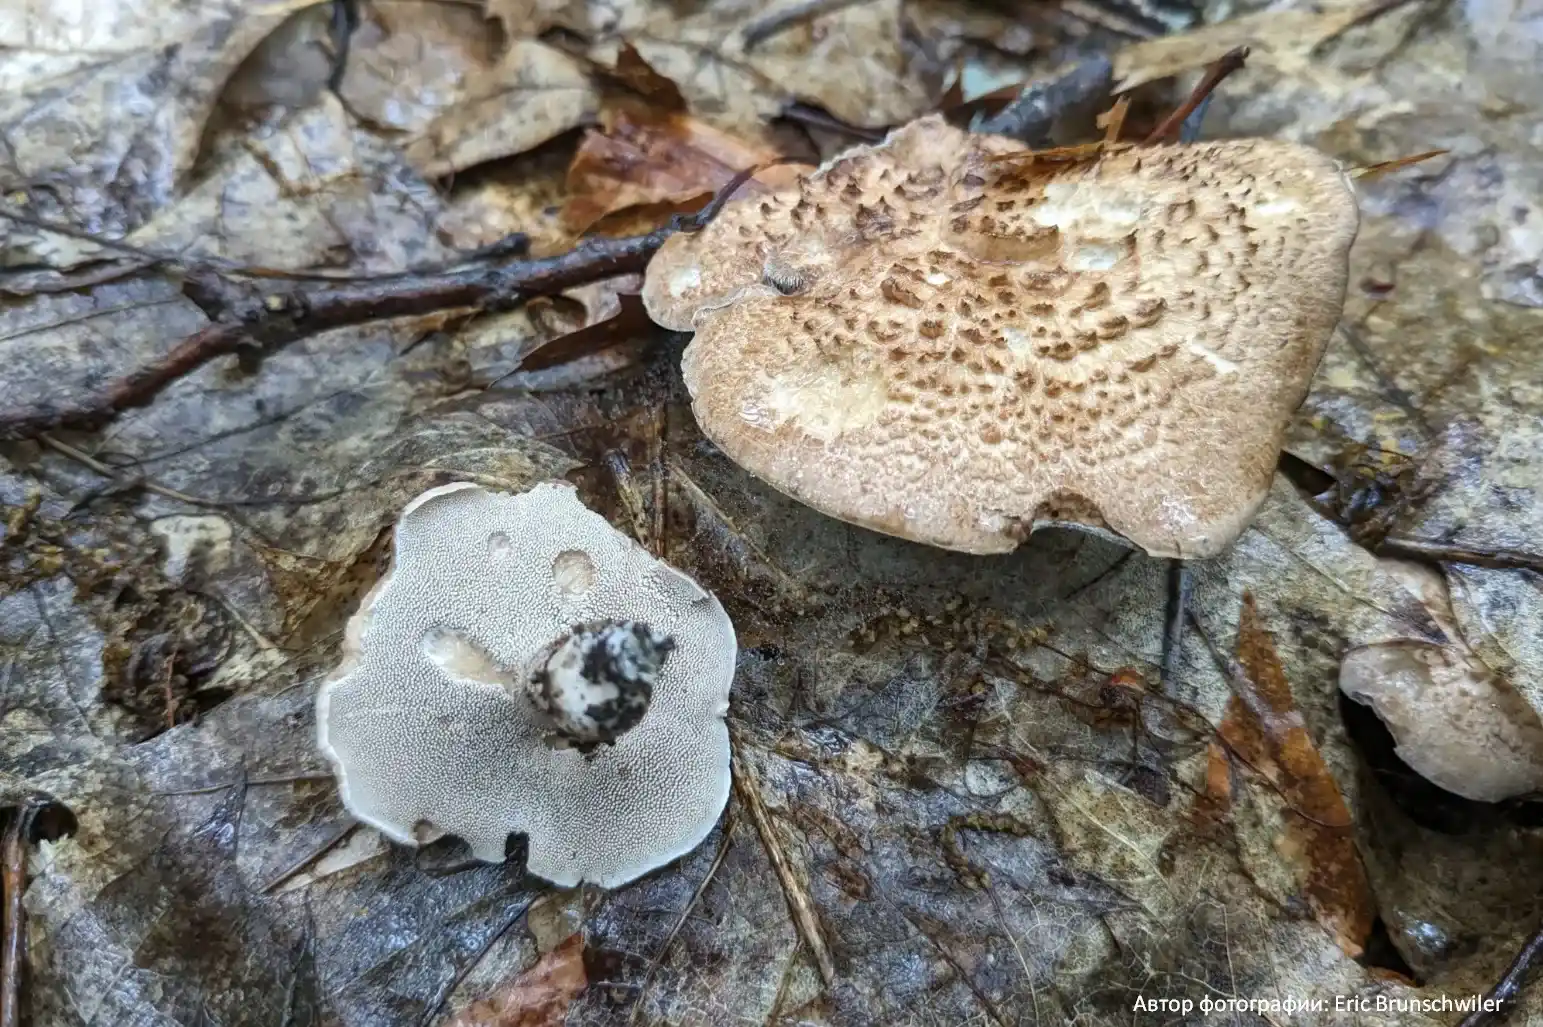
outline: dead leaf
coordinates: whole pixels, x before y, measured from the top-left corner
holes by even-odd
[[[525,152],[596,116],[600,96],[582,63],[555,48],[531,39],[515,39],[497,66],[467,82],[464,97],[442,111],[405,149],[410,163],[426,177],[438,177],[492,160]]]
[[[656,73],[676,84],[694,115],[746,139],[764,135],[766,123],[797,99],[819,106],[843,122],[861,127],[883,127],[907,121],[929,109],[943,88],[943,63],[933,61],[906,39],[901,0],[871,0],[807,19],[746,50],[745,32],[763,11],[756,5],[679,5],[611,4],[565,5],[563,15],[544,5],[548,13],[536,16],[535,24],[609,24],[603,34],[574,29],[597,38],[588,55],[593,59],[614,68],[627,45]],[[610,7],[609,18],[600,11]]]
[[[1387,6],[1385,0],[1373,0],[1351,3],[1340,0],[1334,4],[1299,8],[1273,8],[1219,22],[1189,32],[1141,41],[1125,47],[1114,56],[1115,92],[1126,92],[1146,83],[1203,68],[1239,46],[1249,46],[1251,65],[1268,61],[1286,70],[1305,66],[1312,51],[1377,10]]]
[[[617,296],[617,310],[603,320],[595,321],[541,344],[522,361],[519,369],[523,372],[541,370],[593,355],[618,344],[648,338],[656,334],[658,330],[649,317],[639,295],[635,293],[623,293]]]
[[[476,8],[444,3],[373,3],[361,5],[361,21],[351,38],[347,67],[338,91],[350,110],[376,126],[415,135],[424,131],[439,117],[453,112],[495,73],[499,57],[496,37]]]
[[[287,18],[252,51],[227,82],[220,98],[220,106],[251,116],[261,117],[265,108],[272,106],[298,108],[313,102],[327,86],[336,66],[331,5],[318,4],[296,12]],[[219,124],[218,116],[210,120]]]
[[[766,147],[743,141],[687,115],[644,117],[624,108],[614,113],[606,131],[588,131],[570,167],[567,180],[569,197],[563,208],[563,222],[576,233],[587,230],[606,215],[643,205],[653,205],[667,215],[689,200],[695,210],[697,197],[717,190],[741,170],[777,159],[780,155]],[[780,164],[759,173],[736,192],[736,197],[793,183],[806,168]]]
[[[510,37],[535,37],[552,28],[563,28],[584,36],[591,37],[624,29],[640,20],[645,14],[645,4],[639,0],[486,0],[487,17],[498,19]]]
[[[197,157],[201,133],[226,81],[247,55],[291,14],[321,0],[223,0],[194,4],[168,4],[152,0],[96,0],[89,4],[9,3],[0,11],[0,133],[7,140],[0,150],[0,193],[34,190],[45,182],[58,207],[37,211],[94,231],[124,231],[172,197]]]
[[[1252,595],[1245,591],[1237,641],[1237,658],[1269,716],[1263,725],[1238,696],[1231,698],[1219,732],[1233,750],[1270,779],[1290,808],[1285,815],[1285,831],[1276,840],[1277,849],[1296,870],[1298,882],[1316,918],[1334,936],[1341,949],[1353,959],[1362,952],[1376,912],[1352,830],[1353,821],[1338,786],[1303,723],[1272,636],[1263,628]]]
[[[906,43],[902,0],[866,0],[799,23],[762,42],[740,58],[795,97],[817,105],[844,122],[860,127],[879,128],[905,123],[930,109],[943,88],[941,67],[931,67]],[[735,44],[742,54],[743,42]]]
[[[686,109],[687,103],[678,86],[670,79],[660,74],[647,63],[630,43],[624,43],[617,55],[615,67],[603,69],[603,74],[621,84],[648,102],[651,107],[661,111],[680,112]]]
[[[565,1022],[570,1004],[584,991],[588,983],[583,960],[584,939],[582,932],[573,935],[538,961],[516,979],[493,994],[478,1000],[444,1023],[442,1027],[558,1027]]]
[[[175,252],[189,258],[216,257],[244,264],[288,270],[345,266],[360,272],[390,272],[448,259],[453,253],[440,242],[433,229],[442,204],[436,192],[404,165],[395,148],[360,129],[336,98],[327,93],[314,105],[292,113],[278,123],[279,129],[234,151],[230,159],[210,169],[201,183],[129,237],[129,242],[153,250]]]

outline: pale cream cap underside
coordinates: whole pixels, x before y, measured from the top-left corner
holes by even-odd
[[[396,841],[411,845],[446,832],[465,838],[477,859],[501,862],[510,833],[528,835],[528,871],[565,887],[587,882],[613,888],[694,849],[708,834],[728,800],[730,747],[725,719],[737,652],[733,626],[717,599],[584,508],[569,485],[544,484],[514,496],[463,484],[432,490],[408,504],[396,528],[395,564],[347,626],[342,664],[320,689],[317,710],[319,744],[336,769],[348,811]],[[637,726],[590,756],[546,744],[546,724],[524,692],[522,671],[545,646],[576,623],[605,618],[642,620],[672,636],[677,643],[657,680],[649,710]]]

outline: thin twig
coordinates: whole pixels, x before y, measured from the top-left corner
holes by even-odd
[[[802,0],[790,6],[770,13],[745,26],[742,33],[743,49],[748,52],[765,40],[790,28],[799,23],[839,11],[870,0]]]
[[[339,92],[346,74],[352,38],[360,23],[360,14],[358,0],[333,0],[330,33],[334,52],[332,66],[328,81],[328,89],[335,94]]]
[[[1463,1019],[1457,1027],[1486,1027],[1501,1023],[1519,998],[1539,962],[1543,960],[1543,927],[1527,941],[1517,954],[1499,981],[1486,993],[1484,1005],[1492,1007],[1476,1009]]]
[[[747,809],[787,900],[795,928],[809,949],[827,989],[835,984],[835,967],[808,895],[796,877],[759,792],[759,784],[750,768],[736,751],[732,759],[734,789]]]
[[[261,358],[299,340],[329,330],[455,309],[509,310],[534,295],[551,294],[591,281],[642,271],[655,251],[677,231],[693,232],[705,227],[744,182],[768,165],[758,165],[738,173],[698,214],[673,217],[670,224],[645,235],[615,239],[592,236],[564,255],[399,279],[263,290],[222,280],[201,282],[199,298],[218,312],[219,318],[146,365],[92,393],[61,402],[35,401],[0,410],[0,439],[22,438],[57,429],[95,429],[109,422],[121,411],[146,405],[172,383],[219,357],[235,354]]]
[[[324,282],[378,282],[441,274],[469,265],[525,255],[529,248],[529,236],[516,232],[487,245],[459,252],[449,259],[412,264],[400,271],[361,273],[337,270],[282,269],[244,263],[206,254],[194,256],[144,247],[119,239],[103,237],[65,223],[35,217],[17,209],[0,204],[0,218],[40,231],[86,242],[139,261],[137,266],[125,268],[122,273],[154,267],[167,267],[193,273],[217,273],[234,277]]]
[[[1205,74],[1185,102],[1169,115],[1145,140],[1146,144],[1159,143],[1177,134],[1187,117],[1202,104],[1224,79],[1242,68],[1250,51],[1247,46],[1239,46],[1229,51],[1207,67]]]
[[[1382,540],[1376,547],[1377,555],[1431,562],[1464,564],[1494,569],[1520,569],[1543,573],[1543,554],[1507,549],[1476,547],[1391,536]]]
[[[16,808],[6,816],[3,834],[0,838],[0,872],[4,898],[3,923],[3,942],[0,946],[0,1027],[20,1027],[19,993],[24,955],[24,909],[22,900],[25,890],[26,852],[26,815],[24,809]]]
[[[713,861],[704,877],[681,912],[670,932],[657,951],[644,978],[639,986],[629,1023],[635,1023],[641,1014],[647,993],[653,979],[679,933],[721,867],[732,845],[731,834],[734,823],[730,820],[725,822]]]
[[[131,478],[81,450],[44,433],[38,436],[38,442],[87,468],[95,473],[112,481],[120,488],[137,487],[164,497],[192,505],[215,507],[226,505],[212,500],[205,499],[162,486],[144,478]]]
[[[1193,575],[1185,561],[1177,559],[1168,560],[1166,612],[1165,630],[1162,641],[1160,681],[1165,694],[1173,694],[1178,665],[1182,655],[1182,647],[1186,617],[1191,597]]]
[[[264,894],[272,893],[299,873],[336,847],[360,824],[349,817],[342,823],[313,850],[294,861],[261,886],[258,890]]]
[[[1358,180],[1380,175],[1405,168],[1450,153],[1445,149],[1435,149],[1407,156],[1355,167],[1349,169],[1349,175]]]

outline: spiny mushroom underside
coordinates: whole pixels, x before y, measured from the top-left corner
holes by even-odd
[[[1116,533],[1155,555],[1193,557],[1219,552],[1243,530],[1266,493],[1286,423],[1303,396],[1342,306],[1358,210],[1348,180],[1330,158],[1298,145],[1260,140],[1122,149],[1079,162],[1001,160],[1018,145],[1002,138],[970,136],[929,117],[828,165],[795,188],[732,203],[702,234],[672,238],[651,264],[643,296],[653,317],[669,327],[697,332],[682,364],[699,423],[731,458],[776,487],[827,514],[884,532],[967,552],[1009,551],[1038,523],[1064,522]]]
[[[586,509],[566,485],[545,484],[513,496],[464,485],[432,490],[407,507],[397,525],[394,566],[348,626],[343,663],[321,689],[317,711],[319,744],[338,772],[343,803],[355,816],[405,845],[447,833],[462,837],[479,860],[501,861],[510,834],[527,837],[529,872],[566,887],[586,881],[613,888],[693,849],[710,831],[728,799],[729,742],[725,718],[736,653],[733,627],[717,600]],[[551,743],[551,723],[527,694],[533,671],[576,634],[606,649],[605,625],[622,625],[637,645],[601,652],[580,643],[573,651],[590,661],[579,670],[594,678],[630,678],[646,683],[647,701],[637,717],[593,751]]]

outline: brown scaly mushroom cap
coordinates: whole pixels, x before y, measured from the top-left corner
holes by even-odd
[[[1331,158],[1300,145],[1266,139],[1114,149],[1080,162],[989,160],[1022,147],[1003,137],[972,136],[929,116],[831,162],[793,188],[732,202],[702,233],[672,237],[650,263],[643,294],[649,314],[663,326],[697,333],[684,355],[683,372],[701,428],[731,458],[778,489],[829,515],[886,533],[970,553],[1011,551],[1034,527],[1057,521],[1116,535],[1158,556],[1197,557],[1216,553],[1237,538],[1267,494],[1287,420],[1302,399],[1342,307],[1358,210],[1350,181]]]
[[[728,800],[731,750],[725,718],[737,651],[734,629],[718,600],[581,505],[571,487],[547,483],[515,496],[462,483],[431,490],[407,505],[397,525],[394,565],[347,626],[342,663],[320,690],[317,703],[318,743],[337,771],[343,803],[356,817],[406,845],[449,832],[464,839],[479,860],[502,861],[510,834],[527,835],[529,872],[565,887],[588,881],[612,888],[693,850],[710,831]]]

